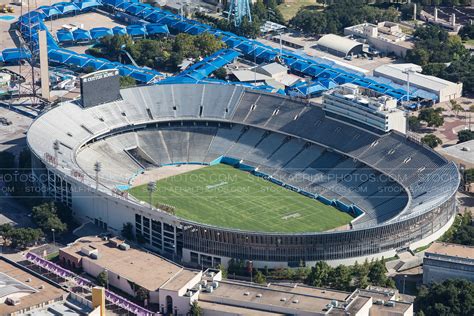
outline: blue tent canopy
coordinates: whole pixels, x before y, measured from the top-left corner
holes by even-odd
[[[127,29],[127,33],[131,36],[142,36],[146,35],[146,31],[145,26],[141,25],[129,25],[125,28]]]
[[[241,44],[237,46],[237,50],[238,49],[243,53],[247,55],[249,55],[255,50],[256,46],[251,42],[245,41],[247,42],[242,42]]]
[[[129,13],[133,15],[137,15],[144,10],[148,8],[144,5],[140,4],[133,4],[125,8],[125,12]]]
[[[19,17],[19,21],[20,23],[29,24],[39,23],[43,20],[45,16],[44,13],[43,13],[39,11],[31,11]]]
[[[66,63],[66,61],[74,55],[71,54],[67,51],[59,49],[56,50],[50,50],[48,53],[48,57],[51,62],[62,63]]]
[[[338,83],[338,84],[342,84],[351,82],[355,80],[356,78],[356,77],[349,74],[343,74],[334,79],[334,81]]]
[[[74,65],[79,67],[81,68],[83,67],[88,63],[90,59],[88,55],[84,55],[76,54],[77,55],[73,55],[65,62],[68,64]]]
[[[3,56],[1,50],[0,53],[0,62],[4,62]]]
[[[196,26],[192,26],[189,30],[188,28],[187,34],[188,33],[192,35],[198,35],[203,33],[208,30],[207,29],[207,28],[201,25],[194,25]]]
[[[167,26],[166,25],[156,24],[147,24],[146,27],[146,32],[151,35],[158,34],[169,34],[169,30]]]
[[[103,69],[101,68],[107,63],[99,59],[90,59],[85,66],[86,67],[91,67],[97,70]]]
[[[59,42],[66,42],[73,41],[74,39],[72,32],[65,30],[61,29],[56,32],[56,36]]]
[[[129,7],[133,5],[132,3],[128,2],[123,2],[115,6],[116,8],[120,9],[125,10]]]
[[[42,6],[37,9],[40,9],[43,13],[46,18],[48,18],[56,15],[60,15],[61,13],[56,7],[52,6]]]
[[[6,62],[17,62],[17,61],[31,58],[31,54],[28,50],[20,48],[9,48],[11,49],[6,49],[2,51],[2,57],[5,63]]]
[[[311,64],[304,60],[299,59],[292,63],[290,66],[292,69],[297,71],[302,72],[311,66]]]
[[[130,76],[138,81],[145,83],[147,83],[151,81],[155,78],[155,75],[150,73],[140,72],[134,72],[130,74]]]
[[[126,0],[102,0],[102,3],[105,5],[110,5],[116,7],[122,3],[127,2],[129,1]]]
[[[192,29],[193,25],[185,21],[181,21],[177,23],[175,23],[172,27],[172,28],[180,32],[187,32],[191,27]]]
[[[92,28],[90,31],[91,38],[94,39],[98,39],[104,37],[108,35],[113,35],[113,33],[111,29],[103,27],[95,27],[97,28]]]
[[[125,27],[115,26],[112,30],[114,35],[123,35],[127,34],[127,31]]]
[[[146,18],[145,19],[150,15],[154,13],[156,11],[152,8],[146,8],[146,9],[139,13],[138,16],[142,18]]]
[[[145,19],[150,22],[158,22],[165,17],[166,17],[166,15],[165,13],[154,10],[154,12],[148,15]]]
[[[73,36],[75,41],[84,41],[91,40],[91,36],[89,32],[89,31],[82,29],[75,29],[77,30],[73,31]]]
[[[57,8],[62,14],[65,14],[79,10],[79,9],[76,4],[69,2],[59,2],[52,5]]]
[[[94,0],[90,0],[84,1],[85,0],[81,1],[73,1],[80,10],[82,11],[92,7],[96,7],[101,5],[102,4],[98,1]]]

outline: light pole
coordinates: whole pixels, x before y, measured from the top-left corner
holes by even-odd
[[[408,68],[402,71],[403,73],[407,74],[407,103],[409,103],[410,99],[410,73],[415,73],[416,71],[411,67]]]
[[[55,161],[55,162],[53,163],[58,164],[58,152],[60,148],[60,145],[58,140],[56,140],[55,142],[54,140],[53,146]]]
[[[402,293],[405,294],[405,284],[407,276],[405,273],[403,280],[403,288]]]
[[[98,160],[94,165],[94,170],[96,174],[96,190],[98,190],[99,180],[99,174],[101,170],[101,164]]]
[[[53,245],[55,245],[55,229],[53,228],[51,229],[53,240]]]
[[[152,181],[147,184],[147,190],[149,193],[149,202],[151,210],[153,208],[152,199],[153,194],[157,189],[156,182],[155,182]]]

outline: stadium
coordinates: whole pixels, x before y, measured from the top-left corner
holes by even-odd
[[[323,260],[333,265],[354,263],[373,258],[392,257],[399,251],[423,246],[441,236],[452,224],[456,211],[455,195],[460,179],[456,166],[427,147],[397,132],[381,133],[357,122],[345,120],[325,112],[320,105],[238,86],[214,84],[163,84],[122,89],[120,100],[83,108],[78,100],[64,102],[39,116],[31,125],[27,135],[28,144],[33,154],[33,172],[44,191],[72,207],[74,216],[83,222],[90,222],[119,235],[125,223],[132,223],[135,234],[142,236],[147,247],[171,258],[198,266],[227,265],[230,259],[252,260],[254,267],[295,267]],[[149,181],[156,182],[156,188],[147,189]]]

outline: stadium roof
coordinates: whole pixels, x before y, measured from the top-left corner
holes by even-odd
[[[321,37],[318,41],[318,46],[322,46],[342,53],[346,55],[353,49],[358,46],[362,46],[363,44],[353,40],[340,36],[333,34],[328,34]]]

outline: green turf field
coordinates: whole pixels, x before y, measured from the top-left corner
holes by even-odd
[[[227,165],[219,164],[163,179],[157,182],[157,190],[153,195],[153,204],[164,204],[174,207],[175,214],[180,217],[197,222],[224,227],[255,231],[278,232],[310,232],[323,231],[341,226],[350,222],[353,218],[349,215],[336,209],[258,177]],[[147,184],[130,189],[130,193],[140,200],[149,201],[149,194],[147,190]]]

